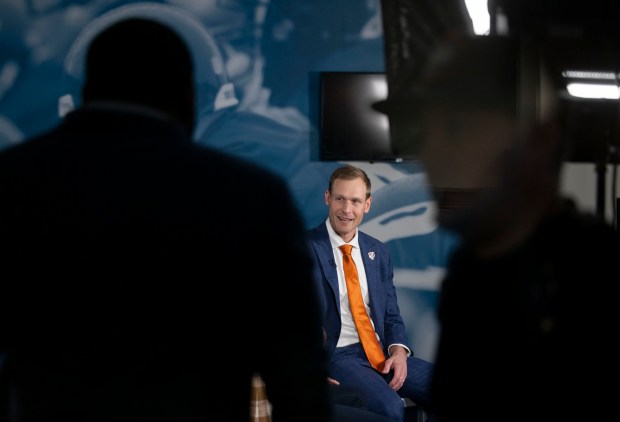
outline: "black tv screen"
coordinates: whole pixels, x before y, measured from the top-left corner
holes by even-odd
[[[329,71],[319,73],[319,158],[323,161],[403,161],[403,157],[398,157],[393,153],[390,140],[389,122],[386,115],[372,108],[372,104],[376,102],[387,98],[387,83],[385,74],[377,72],[333,72]]]

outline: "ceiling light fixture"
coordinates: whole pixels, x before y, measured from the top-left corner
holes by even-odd
[[[609,99],[616,100],[620,99],[620,91],[618,86],[613,84],[582,83],[572,82],[567,84],[567,90],[570,95],[578,98],[597,99]]]
[[[477,35],[489,35],[490,31],[490,16],[488,10],[487,0],[465,0],[465,4],[469,15],[472,21],[474,32]]]

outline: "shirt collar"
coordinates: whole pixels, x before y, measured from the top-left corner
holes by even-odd
[[[337,248],[342,245],[346,244],[338,234],[334,231],[328,217],[325,223],[327,228],[332,248]],[[348,244],[352,245],[355,250],[356,247],[359,251],[359,241],[358,231],[356,228],[356,232],[353,238]]]

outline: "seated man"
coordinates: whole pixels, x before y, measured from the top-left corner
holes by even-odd
[[[329,358],[329,376],[343,386],[356,388],[367,398],[367,409],[401,422],[405,413],[403,398],[409,398],[423,407],[427,413],[429,420],[433,419],[433,405],[429,397],[429,385],[433,364],[413,356],[399,309],[393,279],[393,268],[388,250],[382,242],[358,230],[364,215],[369,211],[372,201],[370,180],[364,170],[347,165],[336,169],[331,175],[325,195],[325,203],[328,208],[328,217],[324,222],[308,231],[308,238],[314,261],[314,278],[318,291],[326,339],[325,345]],[[354,262],[355,270],[351,273],[346,262]],[[355,291],[357,291],[360,308],[356,307]],[[352,251],[343,254],[341,247]],[[376,355],[369,348],[374,348]]]

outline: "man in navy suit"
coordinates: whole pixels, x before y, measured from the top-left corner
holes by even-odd
[[[274,421],[327,421],[331,412],[327,394],[325,354],[303,223],[285,182],[267,170],[193,143],[194,97],[192,57],[184,41],[172,29],[153,20],[130,18],[108,25],[89,45],[82,105],[52,130],[0,153],[0,253],[3,267],[0,318],[0,420],[14,422],[64,421],[69,422],[154,422],[249,421],[252,375],[258,372],[265,382]],[[283,290],[299,300],[280,301]]]
[[[314,261],[314,279],[317,286],[325,333],[325,345],[329,358],[329,377],[342,385],[353,387],[363,392],[369,410],[385,415],[397,421],[403,421],[405,412],[403,398],[411,399],[425,409],[430,421],[433,417],[433,406],[430,400],[428,388],[433,367],[431,363],[413,356],[399,308],[393,281],[393,268],[388,249],[382,242],[358,230],[365,213],[369,211],[372,201],[370,180],[364,171],[354,166],[346,165],[336,169],[331,175],[325,195],[325,202],[328,207],[328,217],[325,222],[307,231]],[[386,359],[383,369],[379,371],[372,367],[362,347],[356,327],[351,315],[344,276],[342,255],[338,247],[350,243],[353,247],[353,258],[357,267],[365,304]]]

